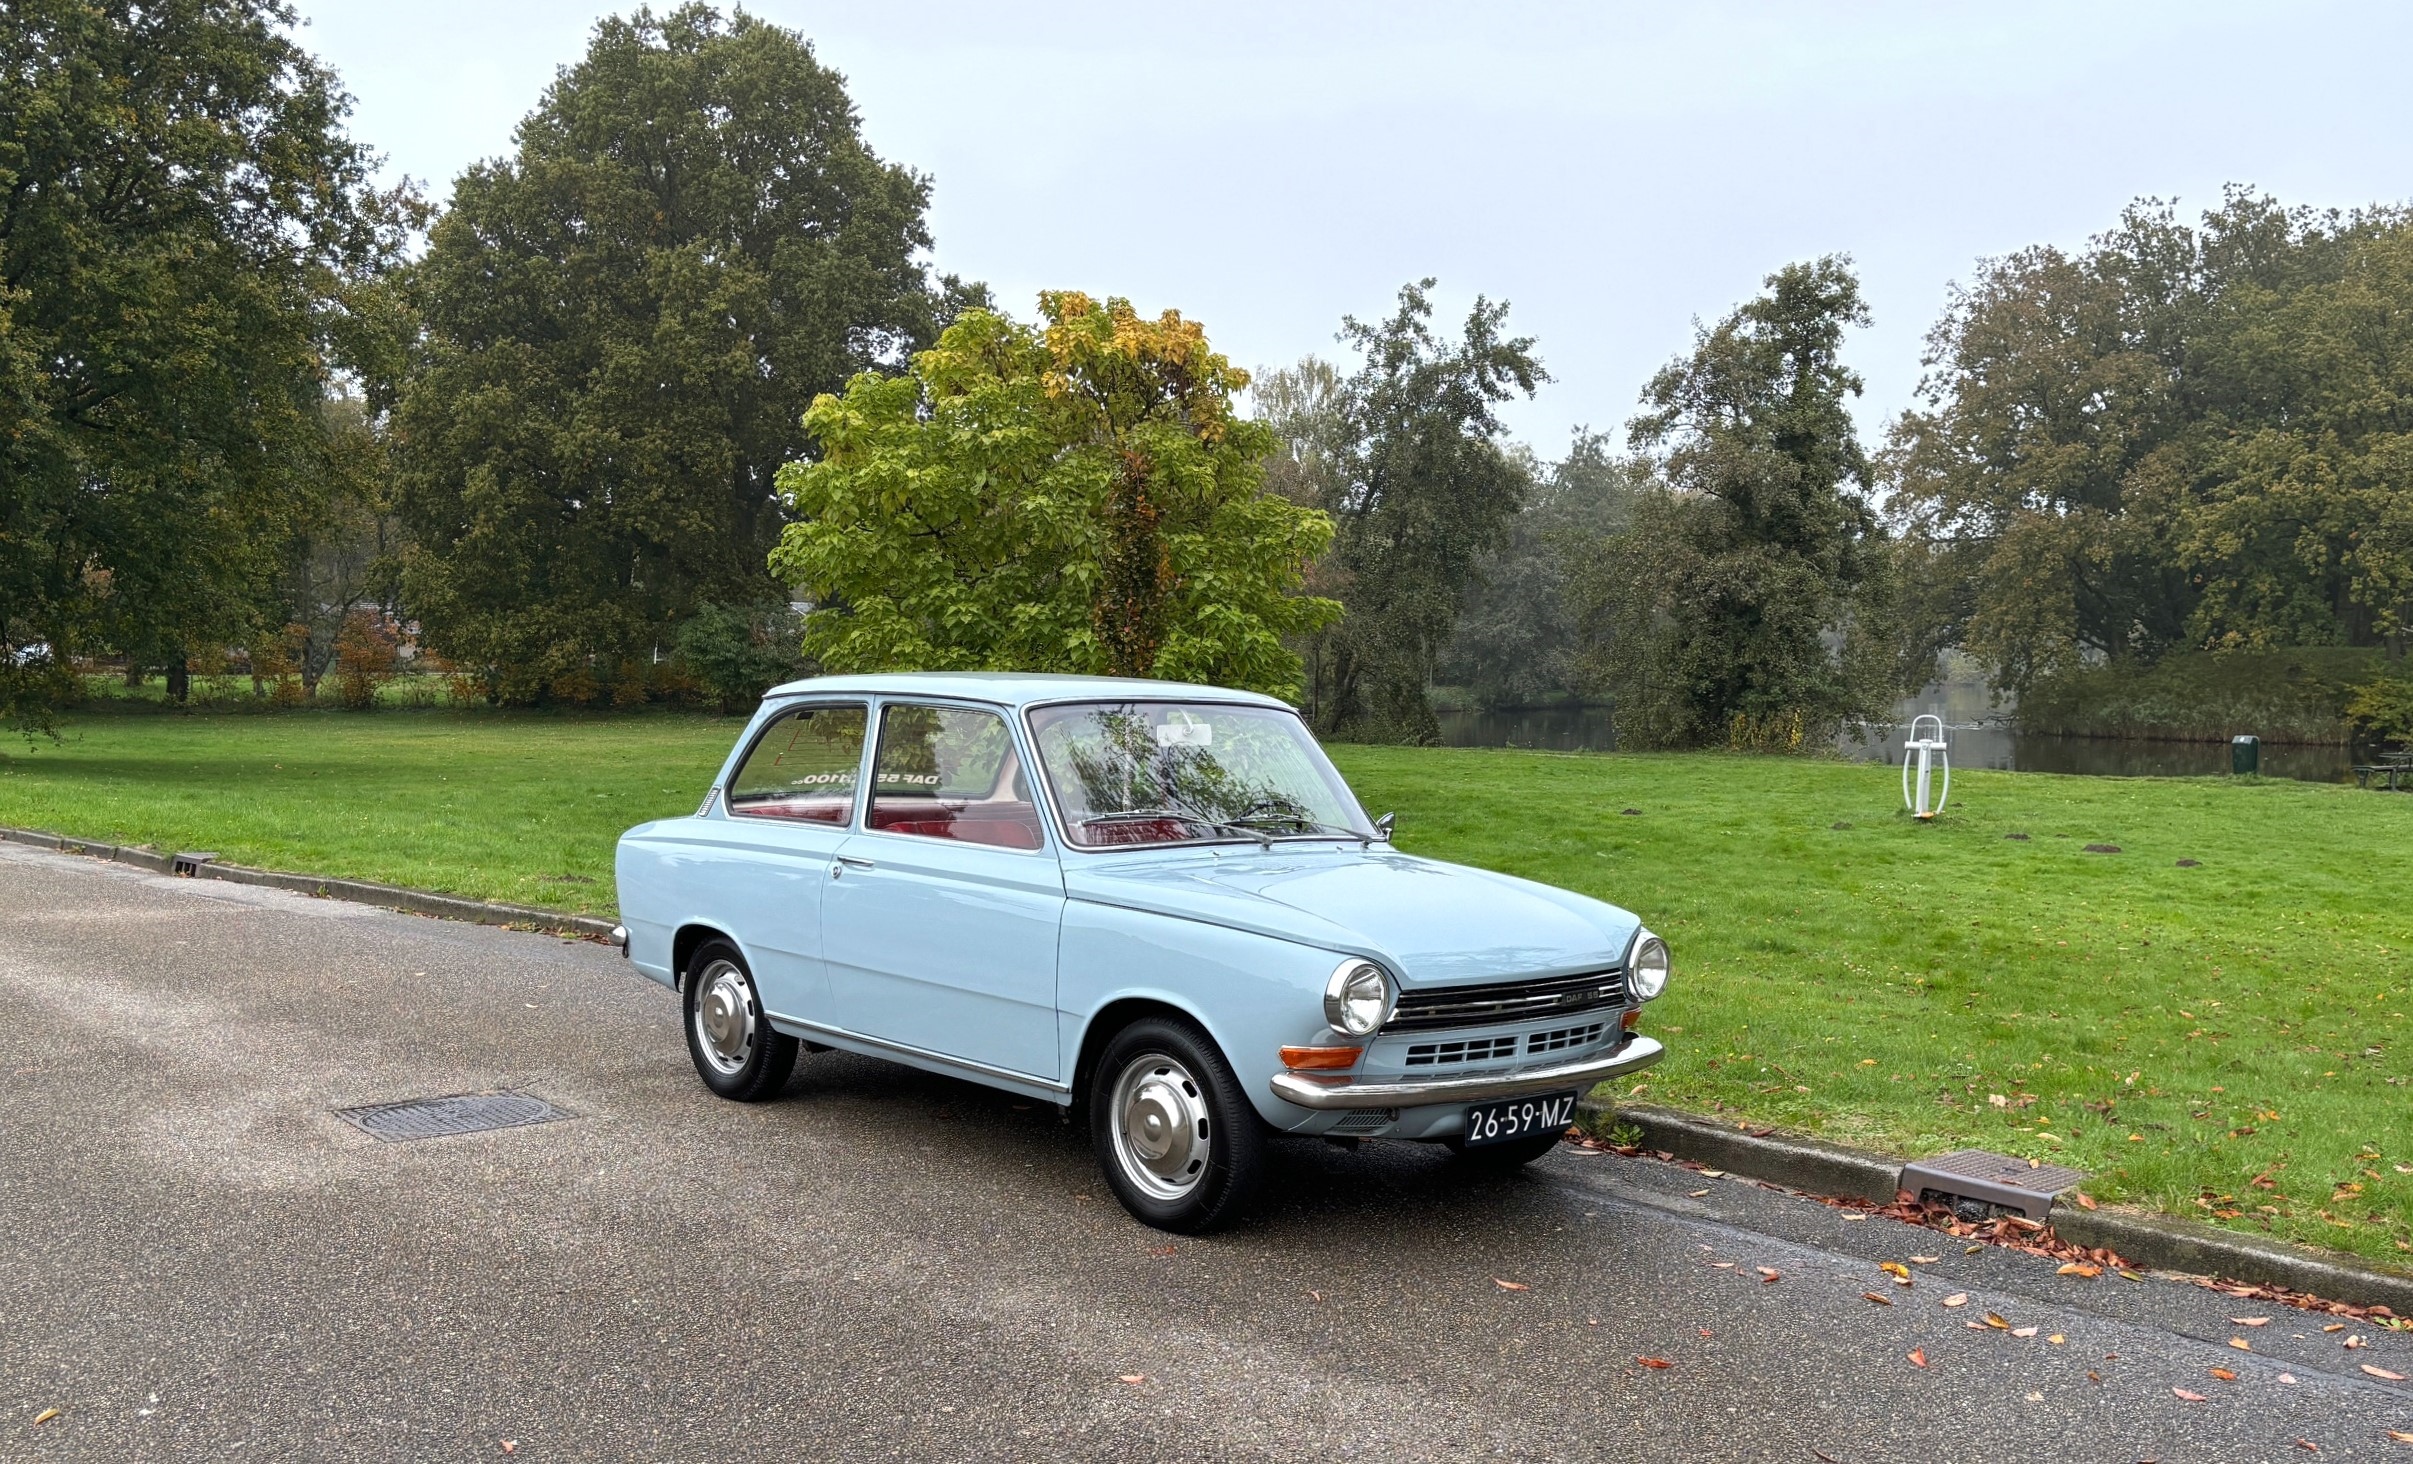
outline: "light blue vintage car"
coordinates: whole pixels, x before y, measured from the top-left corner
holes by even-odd
[[[1232,1218],[1254,1187],[1268,1134],[1439,1141],[1474,1163],[1520,1165],[1550,1150],[1583,1090],[1657,1062],[1663,1047],[1632,1029],[1669,978],[1668,949],[1627,911],[1545,885],[1396,852],[1386,818],[1371,822],[1292,708],[1263,695],[1152,681],[1063,676],[937,673],[822,677],[769,692],[696,814],[631,828],[616,854],[623,951],[646,974],[679,990],[693,1063],[714,1093],[747,1102],[778,1095],[799,1052],[833,1048],[893,1060],[1058,1104],[1086,1118],[1109,1185],[1134,1216],[1167,1230],[1202,1231]]]

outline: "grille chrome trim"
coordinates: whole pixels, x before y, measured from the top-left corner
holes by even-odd
[[[1517,1055],[1518,1039],[1514,1034],[1493,1038],[1476,1038],[1417,1044],[1409,1048],[1403,1065],[1409,1067],[1444,1065],[1512,1058]]]
[[[1657,1040],[1634,1034],[1613,1050],[1578,1060],[1522,1067],[1506,1071],[1449,1077],[1423,1076],[1396,1080],[1321,1082],[1305,1074],[1285,1072],[1272,1076],[1269,1086],[1278,1099],[1313,1110],[1413,1107],[1524,1096],[1572,1087],[1582,1089],[1647,1068],[1665,1056],[1663,1047]]]
[[[1388,1032],[1429,1030],[1486,1025],[1580,1013],[1626,1002],[1626,973],[1622,967],[1570,976],[1447,988],[1401,990],[1391,1019],[1382,1030]]]

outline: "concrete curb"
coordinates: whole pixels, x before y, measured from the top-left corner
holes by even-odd
[[[2413,1316],[2413,1276],[2376,1268],[2355,1257],[2274,1240],[2249,1237],[2176,1218],[2131,1211],[2054,1206],[2050,1226],[2061,1239],[2086,1247],[2108,1247],[2138,1266],[2287,1289],[2359,1306],[2385,1306],[2399,1316]],[[1814,1194],[1892,1203],[1902,1160],[1801,1136],[1741,1129],[1728,1122],[1654,1105],[1616,1105],[1587,1097],[1578,1102],[1578,1123],[1598,1135],[1616,1123],[1633,1124],[1643,1135],[1641,1147]]]
[[[610,920],[500,903],[479,901],[369,882],[246,867],[212,860],[196,867],[194,877],[282,889],[314,897],[331,898],[415,914],[608,941],[615,926]],[[174,873],[174,856],[147,847],[110,845],[43,832],[0,827],[0,840],[128,864],[157,873]]]

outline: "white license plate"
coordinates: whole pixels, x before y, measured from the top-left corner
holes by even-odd
[[[1466,1147],[1477,1147],[1522,1138],[1542,1131],[1561,1132],[1571,1124],[1578,1094],[1573,1091],[1475,1104],[1468,1108],[1464,1141]]]

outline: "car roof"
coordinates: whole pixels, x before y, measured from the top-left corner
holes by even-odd
[[[778,685],[765,694],[766,701],[804,694],[850,693],[887,696],[939,696],[983,701],[1018,707],[1042,702],[1116,699],[1213,701],[1289,709],[1289,704],[1262,693],[1161,680],[1048,673],[1004,672],[892,672],[814,677]]]

